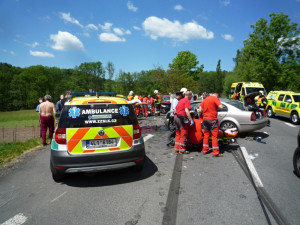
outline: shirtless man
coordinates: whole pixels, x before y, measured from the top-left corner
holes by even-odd
[[[53,114],[57,113],[54,105],[51,101],[51,97],[50,95],[46,95],[44,98],[45,100],[46,101],[40,104],[39,113],[40,117],[42,134],[43,146],[47,145],[46,140],[47,126],[49,129],[49,137],[51,140],[52,141],[54,129],[54,119]]]

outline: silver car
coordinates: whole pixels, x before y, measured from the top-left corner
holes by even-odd
[[[223,109],[218,112],[218,118],[220,126],[220,129],[237,128],[239,133],[243,133],[250,132],[261,129],[267,125],[268,121],[264,110],[252,106],[254,105],[246,105],[239,101],[228,99],[220,99],[223,105]],[[191,111],[197,112],[198,109],[201,102],[195,102],[191,104]]]

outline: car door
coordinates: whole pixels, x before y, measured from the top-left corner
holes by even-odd
[[[225,104],[221,104],[223,105],[223,109],[219,111],[218,112],[218,120],[220,124],[221,122],[227,114],[228,112],[228,108]]]
[[[283,101],[284,99],[285,94],[280,94],[278,97],[277,101],[276,102],[274,113],[278,113],[282,114],[283,112],[282,108],[283,108],[285,104],[284,103]]]
[[[290,95],[286,95],[284,101],[284,108],[282,108],[282,110],[283,114],[289,116],[291,112],[291,109],[292,99]]]

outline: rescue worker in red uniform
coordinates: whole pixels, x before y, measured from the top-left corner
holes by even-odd
[[[176,153],[180,153],[181,154],[186,153],[186,154],[190,153],[186,150],[186,144],[188,137],[188,125],[193,126],[194,122],[191,117],[189,109],[190,110],[191,109],[190,100],[192,97],[192,93],[188,91],[187,93],[186,91],[185,97],[180,100],[177,105],[175,109],[175,115],[174,120],[176,128],[176,135],[174,148]]]
[[[145,95],[142,100],[142,108],[143,116],[146,117],[148,116],[148,100],[147,95]]]
[[[203,147],[202,151],[205,155],[208,152],[209,148],[209,140],[210,134],[212,137],[212,142],[213,156],[219,157],[223,156],[220,153],[218,143],[218,136],[219,128],[217,114],[218,116],[218,109],[222,109],[223,107],[218,97],[218,93],[213,93],[213,94],[209,96],[200,104],[199,108],[199,112],[202,113],[203,117],[203,124],[202,122],[204,136],[203,143]]]
[[[151,115],[154,115],[155,110],[154,99],[151,95],[148,95],[149,102],[151,111]]]

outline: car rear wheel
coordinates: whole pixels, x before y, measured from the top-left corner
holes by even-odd
[[[297,112],[293,112],[291,115],[291,119],[292,123],[297,124],[299,124],[299,116]]]
[[[274,113],[273,112],[272,107],[268,107],[267,112],[267,116],[271,118],[272,117],[274,117]]]
[[[295,150],[293,160],[294,170],[298,177],[300,177],[300,147],[299,147]]]
[[[220,129],[226,129],[237,128],[236,124],[234,122],[228,121],[223,122],[220,126]]]
[[[63,171],[56,169],[51,161],[50,162],[50,168],[52,173],[52,177],[55,182],[59,182],[63,181],[65,177],[65,173]]]

